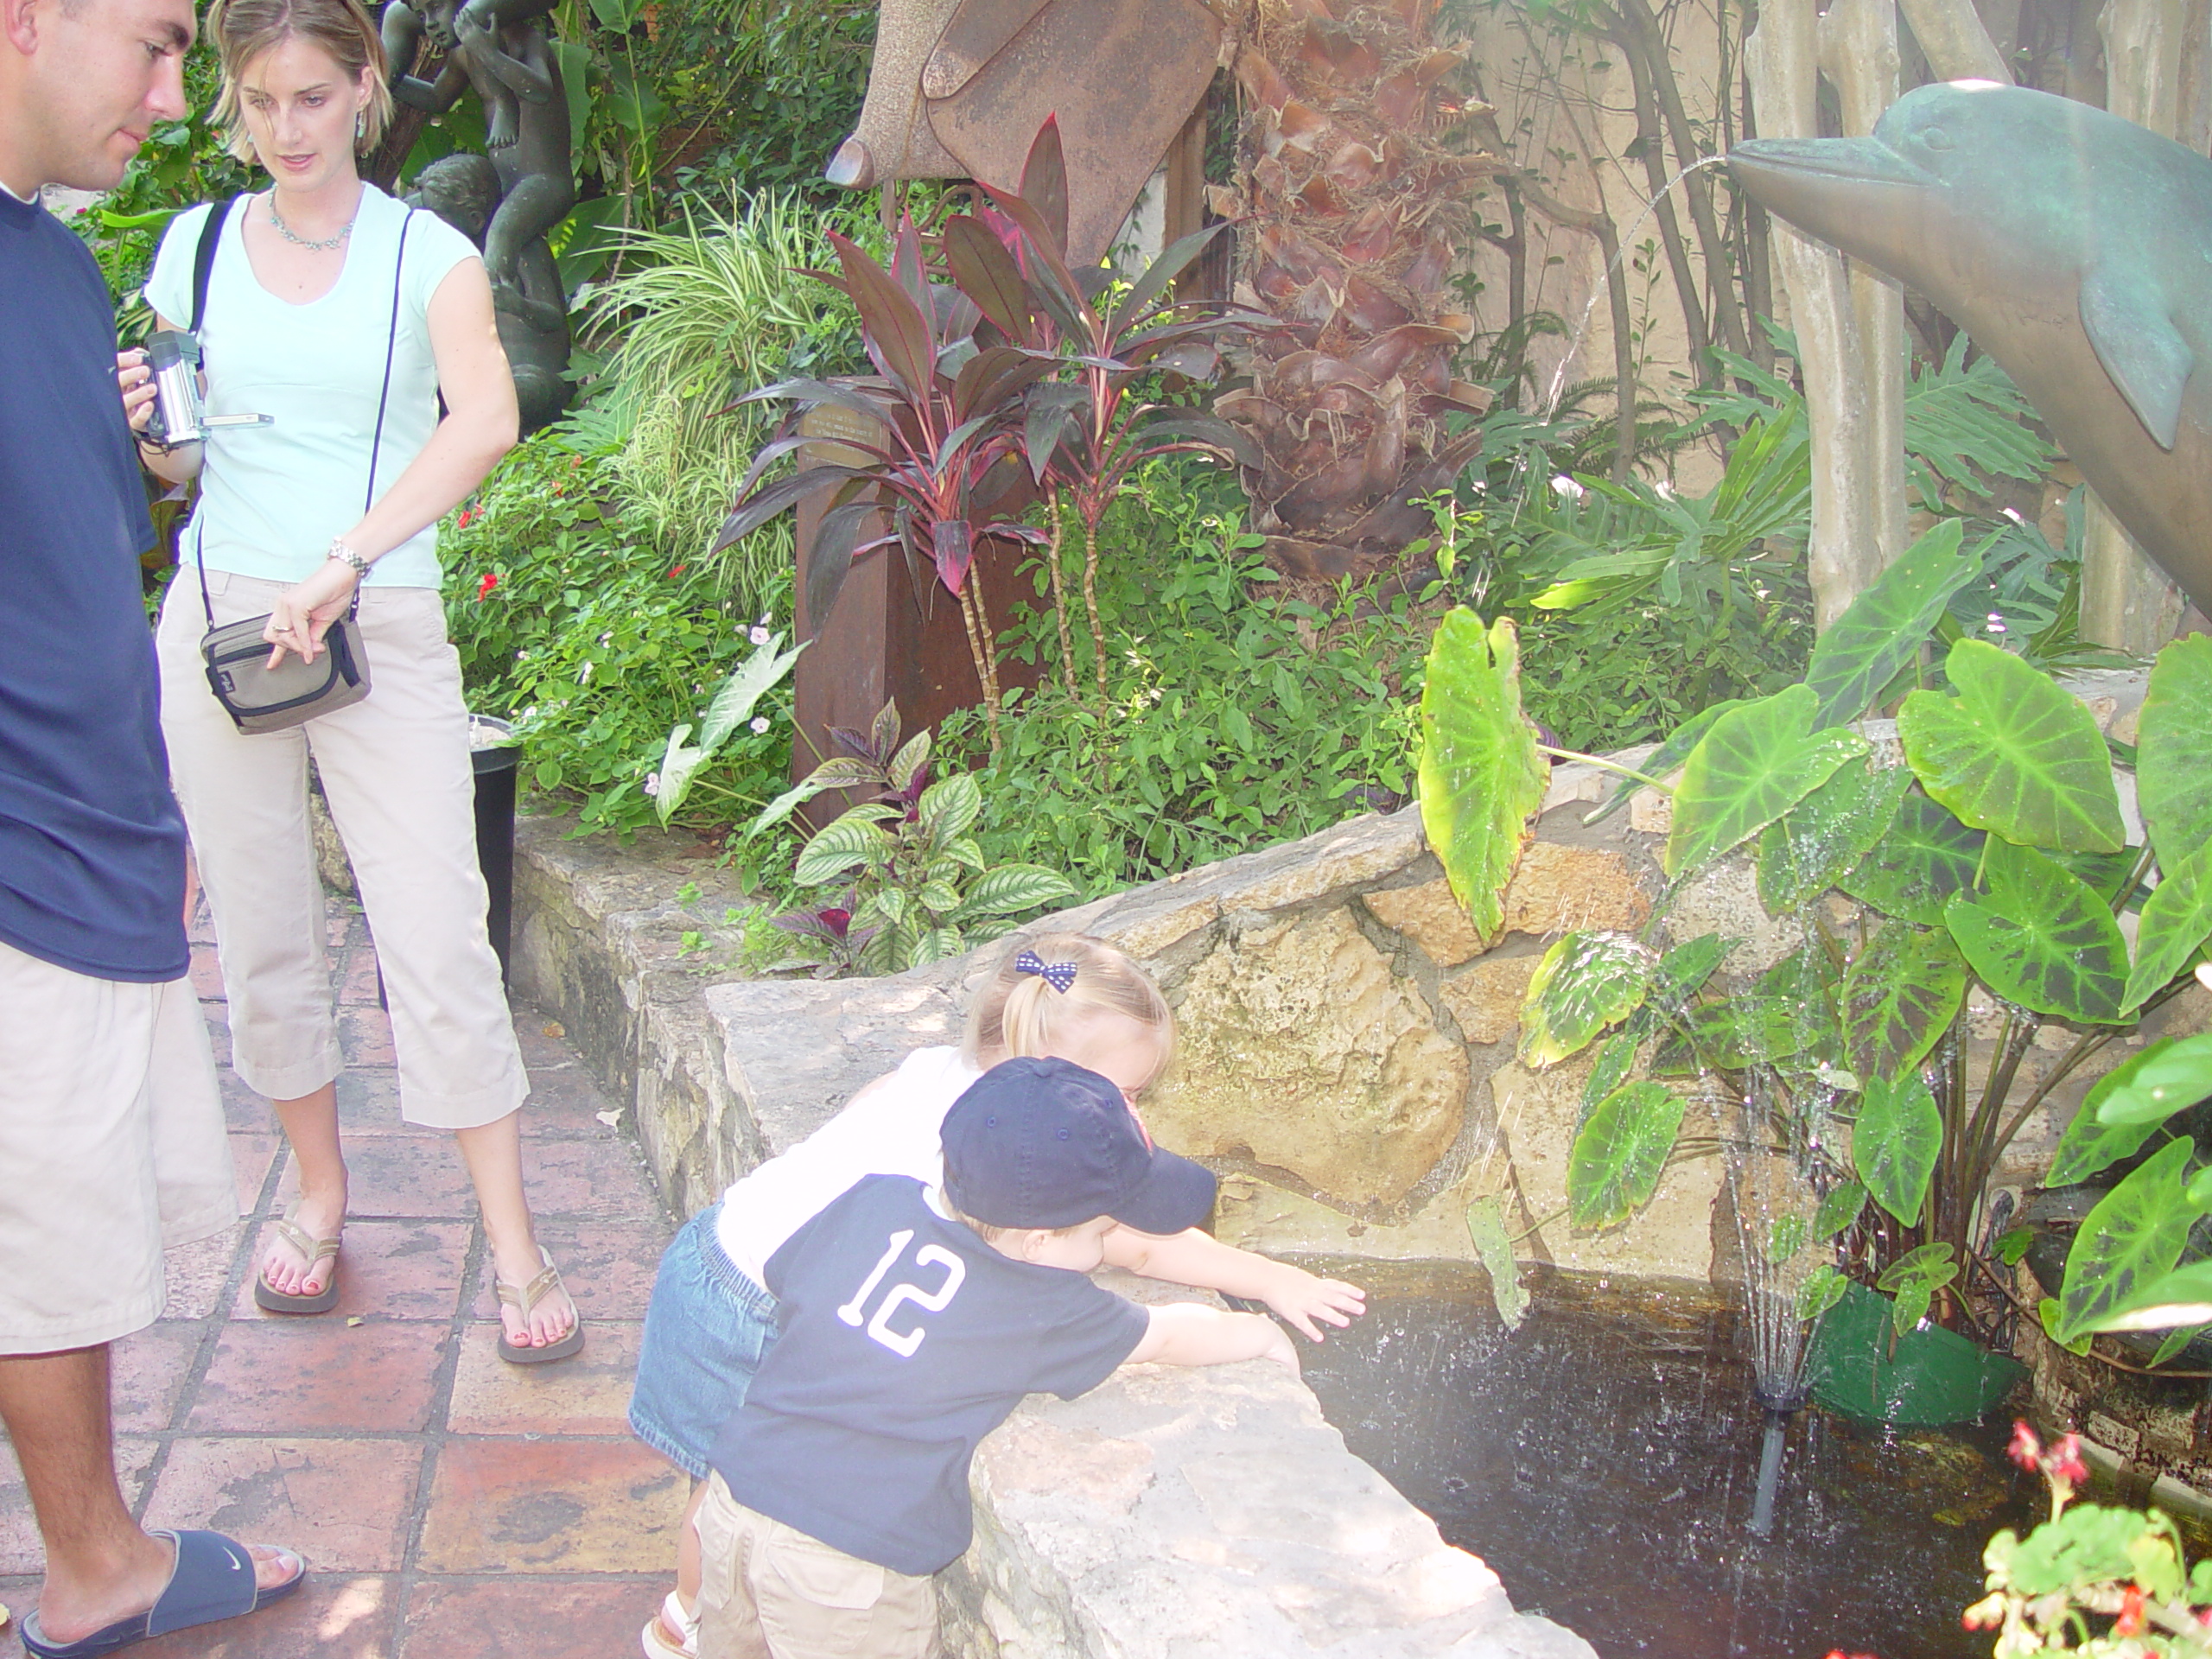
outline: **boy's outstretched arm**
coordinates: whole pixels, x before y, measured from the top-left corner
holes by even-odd
[[[1179,1304],[1148,1308],[1148,1330],[1124,1363],[1155,1363],[1186,1366],[1205,1366],[1254,1358],[1268,1358],[1298,1375],[1299,1364],[1295,1351],[1282,1329],[1264,1315],[1236,1313],[1194,1304]]]
[[[1196,1229],[1165,1236],[1141,1233],[1119,1225],[1105,1235],[1104,1245],[1106,1262],[1140,1274],[1262,1301],[1315,1342],[1323,1338],[1316,1320],[1341,1327],[1364,1313],[1364,1290],[1347,1283],[1320,1278],[1300,1268],[1224,1244]]]

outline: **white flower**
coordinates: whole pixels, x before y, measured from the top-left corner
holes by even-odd
[[[579,674],[579,683],[588,683],[591,677],[594,665],[593,662],[588,659],[582,665]]]
[[[748,638],[751,644],[757,647],[768,645],[772,636],[766,626],[755,626],[748,630]]]
[[[1585,494],[1585,489],[1579,482],[1567,475],[1560,474],[1551,479],[1551,487],[1555,493],[1563,498],[1579,499]]]
[[[644,792],[649,797],[657,798],[659,792],[660,782],[658,772],[650,772],[644,783]]]
[[[750,729],[757,734],[765,734],[770,729],[770,721],[766,716],[757,716],[750,721]]]

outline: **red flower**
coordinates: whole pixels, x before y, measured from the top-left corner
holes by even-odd
[[[2145,1626],[2145,1599],[2140,1589],[2132,1584],[2123,1592],[2121,1611],[2113,1629],[2116,1636],[2131,1637],[2139,1634]]]
[[[671,569],[668,573],[669,578],[672,580],[680,577],[688,568],[688,564],[679,563]]]
[[[500,579],[496,573],[486,572],[481,577],[476,599],[481,603],[499,584]]]
[[[2050,1478],[2077,1486],[2085,1484],[2088,1478],[2088,1471],[2082,1452],[2082,1446],[2079,1435],[2069,1433],[2053,1444],[2045,1458],[2044,1467]]]
[[[467,529],[478,515],[477,509],[465,508],[460,513],[457,519],[457,528]]]
[[[2012,1438],[2007,1448],[2006,1455],[2024,1470],[2034,1472],[2039,1469],[2042,1452],[2041,1441],[2025,1420],[2016,1420]]]

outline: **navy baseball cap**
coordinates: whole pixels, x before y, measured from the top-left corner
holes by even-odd
[[[1058,1229],[1106,1216],[1144,1233],[1168,1236],[1205,1223],[1213,1208],[1216,1184],[1212,1173],[1190,1160],[1153,1147],[1115,1084],[1065,1059],[1016,1058],[996,1065],[967,1089],[949,1110],[941,1128],[947,1197],[963,1215],[991,1226]]]

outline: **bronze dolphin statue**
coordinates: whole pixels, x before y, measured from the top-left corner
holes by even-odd
[[[1923,86],[1901,97],[1866,138],[1744,141],[1727,157],[1734,179],[1761,207],[1926,295],[2008,372],[2124,527],[2202,610],[2212,611],[2212,161],[2140,126],[2075,100],[2028,89],[1973,81]]]

